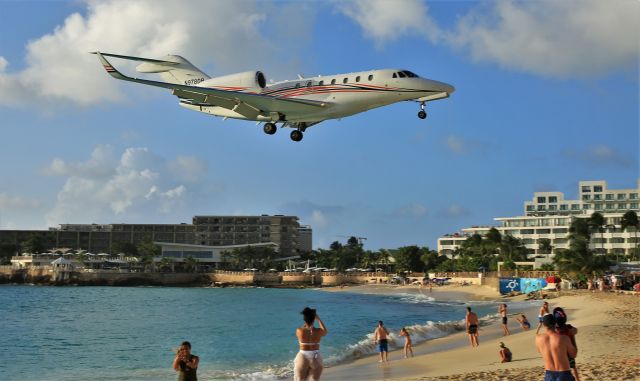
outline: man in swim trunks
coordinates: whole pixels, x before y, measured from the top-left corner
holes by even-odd
[[[540,329],[541,328],[543,324],[542,325],[544,315],[546,315],[550,313],[549,311],[549,307],[548,302],[545,301],[541,307],[539,311],[539,315],[538,316],[539,320],[539,324],[536,331],[536,334],[538,334]]]
[[[506,336],[510,334],[510,333],[507,326],[507,306],[506,304],[502,304],[499,308],[499,312],[502,318],[503,334],[503,336]]]
[[[471,312],[471,308],[467,306],[467,312],[465,320],[467,333],[469,334],[470,342],[472,347],[479,346],[478,337],[478,327],[479,323],[477,315],[473,312]]]
[[[379,362],[388,362],[388,338],[389,332],[385,326],[384,328],[383,322],[379,321],[377,326],[374,332],[374,339],[378,345],[378,349],[380,356]]]
[[[577,350],[568,337],[557,333],[554,328],[556,323],[553,315],[549,314],[543,317],[543,324],[545,328],[545,333],[536,336],[536,347],[541,354],[544,362],[545,370],[545,381],[575,381],[570,368],[569,357],[576,358]]]

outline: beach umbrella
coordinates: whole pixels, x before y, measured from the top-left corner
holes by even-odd
[[[561,278],[557,276],[553,275],[552,276],[548,276],[546,279],[547,283],[559,283],[561,282]]]

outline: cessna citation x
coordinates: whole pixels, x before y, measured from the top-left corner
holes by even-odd
[[[304,78],[267,84],[265,76],[261,71],[250,71],[211,78],[182,57],[171,54],[160,60],[95,52],[108,74],[117,79],[170,89],[179,99],[180,107],[222,117],[264,122],[263,131],[272,136],[277,130],[277,123],[294,129],[289,136],[294,141],[301,141],[306,129],[325,120],[342,118],[401,101],[413,100],[420,103],[419,118],[426,119],[425,102],[446,98],[455,90],[452,85],[423,78],[407,70],[389,69]],[[130,77],[122,74],[107,61],[105,56],[143,62],[135,68],[139,73],[158,73],[165,82]]]

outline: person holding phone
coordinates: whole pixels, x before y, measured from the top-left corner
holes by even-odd
[[[173,368],[178,374],[178,381],[197,381],[197,369],[199,362],[199,357],[191,354],[191,344],[187,341],[183,341],[177,351],[176,355],[173,362]]]

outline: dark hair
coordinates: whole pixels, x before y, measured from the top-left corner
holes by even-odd
[[[191,349],[191,345],[189,341],[183,341],[181,344],[181,346],[186,346],[190,349]]]
[[[546,314],[548,315],[544,315],[542,321],[543,325],[548,328],[554,328],[556,323],[555,318],[553,314]]]
[[[379,320],[381,321],[378,321],[378,325],[381,326],[383,325],[383,321]]]
[[[314,321],[316,316],[316,309],[312,309],[308,307],[305,307],[303,311],[301,313],[303,316],[303,320],[308,324],[313,324]]]
[[[553,311],[553,314],[556,324],[561,327],[565,325],[567,320],[567,317],[565,312],[564,312],[563,308],[559,307],[555,307]]]
[[[466,309],[469,311],[467,312],[471,312],[471,307],[466,307]]]

